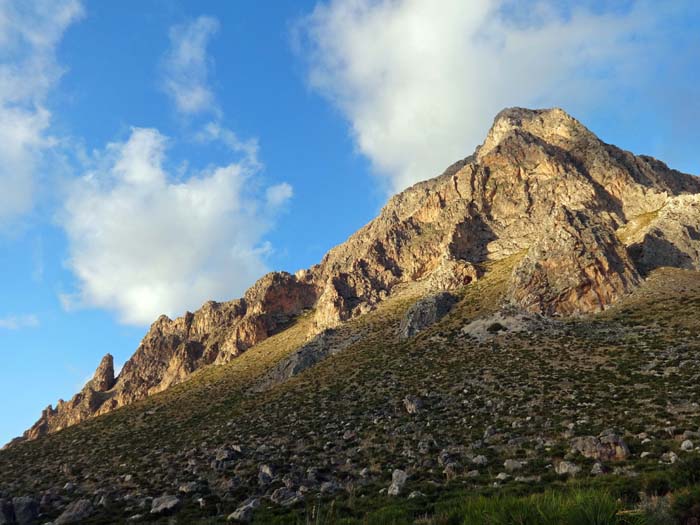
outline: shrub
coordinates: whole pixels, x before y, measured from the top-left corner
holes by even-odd
[[[684,525],[688,523],[691,518],[700,518],[700,487],[692,487],[675,493],[671,506],[671,511],[672,515],[680,525]]]

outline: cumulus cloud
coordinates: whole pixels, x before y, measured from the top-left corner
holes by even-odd
[[[24,315],[16,316],[16,315],[0,318],[0,329],[12,330],[16,330],[35,327],[39,325],[39,320],[37,316],[32,314]],[[2,24],[0,20],[0,27]]]
[[[482,140],[495,114],[505,106],[561,106],[575,110],[594,105],[614,93],[623,92],[644,77],[646,64],[663,46],[663,38],[652,30],[659,14],[651,3],[635,2],[626,10],[563,9],[565,3],[542,1],[523,4],[505,0],[442,0],[332,0],[318,5],[300,24],[297,34],[301,52],[308,58],[310,85],[332,101],[348,119],[358,150],[372,161],[375,171],[388,191],[396,191],[441,172],[447,165],[470,154]]]
[[[211,64],[207,52],[207,46],[211,38],[219,30],[219,22],[213,17],[201,16],[189,23],[172,27],[170,31],[170,48],[164,60],[164,70],[163,87],[165,91],[172,99],[179,112],[190,115],[218,111],[215,98],[208,84],[208,71]]]
[[[55,49],[69,25],[81,17],[83,10],[78,0],[29,0],[21,2],[0,1],[0,228],[31,209],[35,195],[36,173],[41,164],[43,154],[54,142],[47,133],[50,124],[51,114],[44,104],[49,91],[61,75],[62,71],[56,60]]]
[[[262,239],[272,225],[276,212],[291,195],[291,190],[279,190],[277,186],[258,191],[259,183],[256,179],[257,160],[245,158],[239,162],[176,177],[166,169],[167,138],[154,129],[135,128],[126,142],[112,143],[96,156],[94,169],[90,170],[71,187],[61,219],[69,240],[70,252],[69,265],[79,280],[79,290],[72,296],[63,298],[72,306],[93,306],[116,311],[123,322],[134,324],[148,324],[163,312],[172,316],[197,307],[207,299],[229,299],[240,295],[252,281],[266,271],[265,256],[270,247]]]

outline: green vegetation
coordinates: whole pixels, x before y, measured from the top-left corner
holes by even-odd
[[[700,280],[695,272],[666,269],[653,272],[641,289],[600,315],[561,321],[538,321],[525,330],[494,331],[483,342],[462,332],[470,321],[497,311],[511,270],[518,256],[487,267],[485,277],[465,288],[451,314],[409,341],[395,337],[401,317],[423,291],[411,286],[340,329],[337,336],[352,341],[347,348],[306,371],[267,390],[253,389],[268,368],[303,344],[313,326],[309,315],[225,365],[201,370],[185,382],[145,400],[41,439],[0,452],[0,491],[14,495],[55,493],[66,501],[88,494],[107,494],[109,501],[86,524],[122,522],[139,513],[142,521],[167,523],[170,517],[150,518],[147,500],[165,493],[182,495],[183,505],[176,517],[178,523],[221,523],[249,497],[258,495],[261,504],[253,514],[255,523],[306,524],[322,523],[397,524],[604,523],[662,525],[689,525],[700,509],[700,380]],[[619,460],[588,458],[572,450],[571,439],[580,436],[599,436],[610,430],[625,438],[630,454]],[[287,486],[304,494],[303,500],[288,506],[272,503],[271,494]],[[386,495],[395,468],[404,470],[409,477],[399,496]],[[215,464],[218,450],[239,445],[242,451],[228,465]],[[408,414],[403,402],[407,395],[421,399],[421,409]],[[556,474],[556,467],[565,460],[580,469],[575,475]],[[264,485],[258,478],[261,464],[275,472],[272,481]],[[513,472],[504,470],[506,460],[517,460],[520,466]],[[181,493],[181,485],[196,483],[195,493]],[[64,488],[67,481],[77,486],[73,493]],[[688,438],[694,447],[680,448]]]

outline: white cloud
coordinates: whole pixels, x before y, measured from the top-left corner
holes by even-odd
[[[530,2],[526,6],[506,0],[441,0],[334,0],[320,5],[300,23],[299,38],[300,51],[308,57],[310,84],[337,105],[349,121],[359,150],[370,159],[386,190],[395,191],[438,174],[449,164],[468,155],[481,142],[495,114],[505,106],[562,106],[574,111],[597,103],[619,90],[640,81],[647,62],[661,42],[651,42],[654,32],[650,30],[658,13],[650,4],[637,2],[627,11],[559,10],[557,2]]]
[[[270,187],[266,191],[266,202],[269,207],[273,208],[277,208],[289,200],[293,195],[293,191],[292,186],[287,183],[281,183]]]
[[[21,2],[0,1],[0,228],[31,209],[36,191],[36,173],[41,164],[43,152],[54,143],[47,133],[51,116],[45,105],[47,94],[63,72],[56,61],[55,50],[67,27],[83,15],[80,2],[76,0],[29,0]]]
[[[259,145],[257,139],[241,140],[235,132],[222,126],[217,122],[209,122],[195,135],[195,139],[202,143],[220,142],[235,153],[240,153],[245,156],[245,160],[251,168],[259,168],[260,164],[258,158]]]
[[[13,330],[18,330],[24,328],[31,328],[39,325],[39,320],[37,316],[32,314],[27,315],[9,316],[0,319],[0,329]]]
[[[62,296],[65,306],[93,306],[116,311],[123,323],[148,324],[163,312],[172,316],[197,307],[209,299],[229,299],[240,295],[252,281],[266,271],[265,256],[270,247],[261,240],[272,224],[276,210],[291,196],[291,190],[273,186],[264,196],[257,193],[256,171],[247,160],[205,170],[186,177],[173,177],[165,168],[167,139],[156,130],[135,128],[126,142],[111,144],[96,156],[95,167],[78,180],[70,189],[61,221],[69,239],[70,267],[79,280],[79,290],[72,296]]]
[[[165,57],[163,85],[165,91],[172,99],[178,111],[184,114],[197,114],[207,112],[218,112],[215,98],[208,84],[208,72],[210,65],[210,59],[207,54],[207,46],[211,37],[219,30],[219,23],[214,17],[201,16],[187,24],[175,26],[170,30],[170,49]]]

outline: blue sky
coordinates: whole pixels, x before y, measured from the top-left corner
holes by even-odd
[[[699,174],[700,62],[700,9],[689,1],[662,8],[651,2],[524,3],[490,0],[431,2],[427,0],[383,1],[358,0],[249,2],[179,1],[0,0],[0,251],[0,443],[27,429],[45,406],[78,391],[107,351],[121,364],[134,352],[149,323],[162,312],[177,316],[209,299],[225,300],[237,296],[259,276],[272,269],[292,271],[317,263],[325,252],[372,218],[390,194],[438,173],[453,161],[468,155],[483,138],[495,113],[506,106],[564,107],[605,140],[635,152],[653,155],[682,171]]]

